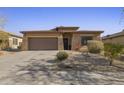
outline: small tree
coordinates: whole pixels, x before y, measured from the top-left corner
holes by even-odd
[[[5,24],[6,26],[6,21],[7,21],[5,17],[6,16],[0,15],[0,50],[7,48],[9,45],[8,46],[9,39],[8,41],[9,34],[10,33],[8,33],[1,29],[4,29]]]
[[[0,30],[0,50],[7,48],[8,48],[9,44],[8,46],[9,38],[8,40],[9,36],[9,33],[5,32]]]
[[[113,63],[115,57],[116,58],[120,56],[122,52],[124,47],[122,45],[116,44],[104,44],[104,54],[108,59],[110,63],[109,62],[110,67]]]

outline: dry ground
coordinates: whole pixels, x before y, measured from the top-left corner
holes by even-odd
[[[116,66],[108,66],[108,61],[103,58],[102,56],[91,54],[89,54],[89,56],[81,54],[82,53],[76,52],[68,51],[69,55],[70,55],[68,59],[62,62],[57,61],[55,58],[55,56],[58,51],[24,51],[16,53],[10,55],[2,56],[0,58],[0,84],[25,84],[36,84],[34,85],[41,84],[52,84],[71,85],[75,85],[100,84],[124,84],[124,66],[123,62],[115,61],[117,62],[113,64]]]

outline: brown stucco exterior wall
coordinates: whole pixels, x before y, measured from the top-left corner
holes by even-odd
[[[106,39],[103,39],[103,42],[106,43],[119,44],[120,44],[124,45],[124,36],[120,36],[116,37]]]

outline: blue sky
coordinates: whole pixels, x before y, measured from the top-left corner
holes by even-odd
[[[0,15],[4,15],[6,17],[7,21],[5,26],[5,30],[14,33],[19,34],[20,31],[31,30],[40,30],[49,29],[53,28],[57,26],[78,26],[81,28],[78,30],[103,30],[105,31],[103,35],[111,34],[117,32],[121,31],[123,28],[124,24],[121,24],[120,26],[119,22],[123,8],[116,7],[116,8],[95,8],[83,8],[85,7],[79,8],[66,8],[68,7],[62,8],[55,7],[53,8],[42,8],[44,7],[38,8],[33,8],[27,7],[29,8],[0,8]]]

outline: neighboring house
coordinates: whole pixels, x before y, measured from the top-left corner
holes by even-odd
[[[17,35],[12,34],[8,32],[6,32],[2,30],[0,30],[0,49],[8,49],[6,48],[14,49],[18,49],[21,45],[22,41],[22,37],[21,37]]]
[[[81,46],[86,45],[88,40],[100,40],[100,34],[104,32],[102,31],[85,31],[87,30],[76,31],[80,28],[78,27],[67,27],[61,26],[50,30],[30,31],[21,31],[22,35],[23,33],[23,38],[22,49],[25,50],[76,50],[80,48]]]
[[[9,36],[9,48],[14,49],[19,49],[17,48],[21,47],[22,41],[22,37],[17,35],[11,34]]]
[[[108,35],[102,38],[103,42],[106,43],[119,44],[124,45],[124,30],[120,32],[114,34]]]

